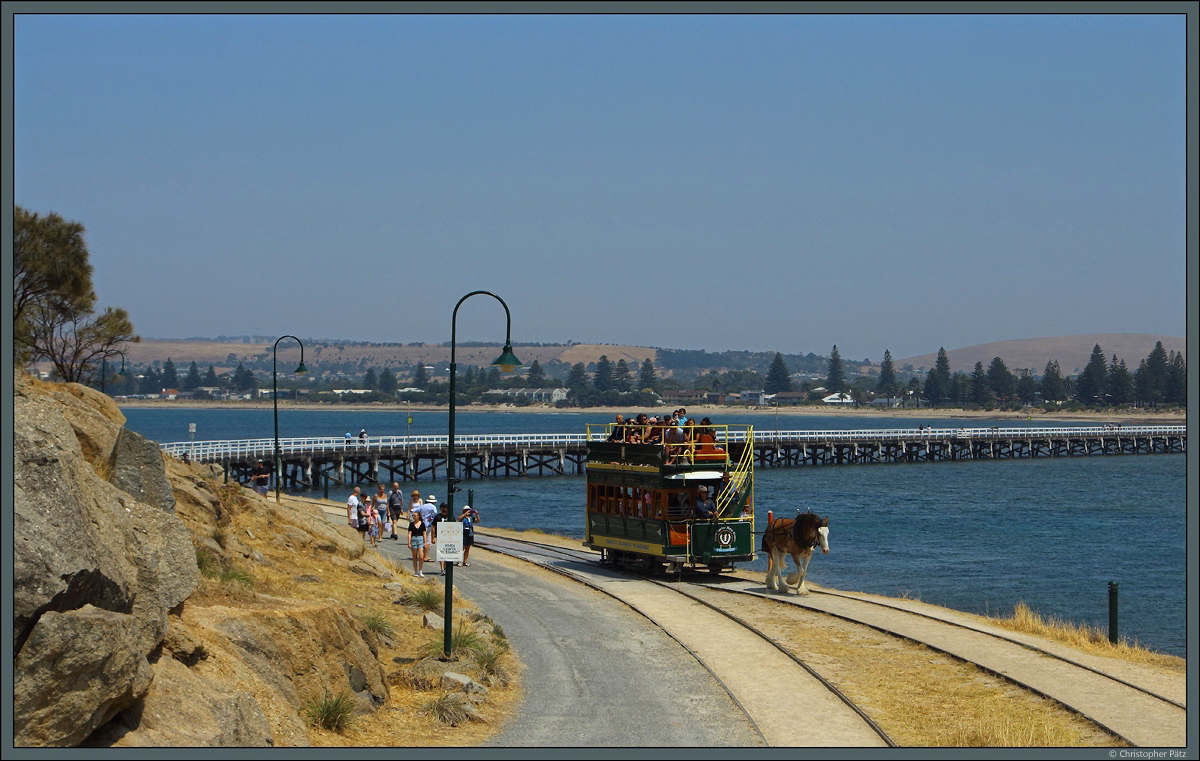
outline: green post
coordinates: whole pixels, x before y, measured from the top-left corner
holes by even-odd
[[[1118,583],[1114,581],[1108,581],[1108,636],[1110,643],[1116,644],[1118,640]]]
[[[456,323],[457,313],[463,302],[472,296],[482,294],[491,296],[501,303],[505,311],[507,324],[505,345],[501,355],[491,364],[499,366],[502,371],[510,372],[522,363],[512,353],[511,340],[511,315],[506,303],[494,293],[482,290],[478,290],[467,294],[458,301],[452,314],[451,356],[449,370],[449,401],[447,457],[446,462],[447,502],[450,516],[455,519],[454,500],[457,480],[456,475],[455,450],[456,362]],[[446,564],[444,607],[444,657],[448,659],[451,653],[453,572],[453,564]]]

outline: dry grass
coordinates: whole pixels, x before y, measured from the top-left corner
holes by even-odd
[[[867,627],[835,619],[781,602],[745,601],[722,594],[713,599],[797,653],[858,704],[902,747],[1091,747],[1120,746],[1122,742],[1054,702],[1032,694],[980,670],[919,645],[885,635]]]
[[[431,693],[411,688],[395,676],[417,662],[419,645],[429,639],[432,631],[422,627],[422,612],[392,604],[398,593],[383,586],[390,581],[399,581],[409,590],[420,583],[372,549],[356,546],[350,553],[339,552],[337,544],[321,539],[306,545],[290,539],[289,504],[282,509],[244,489],[225,489],[221,494],[221,532],[215,532],[216,526],[195,527],[199,535],[211,537],[219,533],[262,555],[260,563],[238,557],[238,565],[225,566],[201,549],[196,556],[208,569],[188,604],[264,609],[315,604],[343,606],[379,637],[378,659],[389,677],[389,698],[378,710],[335,722],[337,729],[323,727],[324,719],[308,726],[309,741],[315,746],[367,747],[425,746],[472,746],[486,741],[512,713],[520,695],[519,685],[490,687],[487,701],[477,708],[482,721],[468,721],[457,726],[433,727],[428,719],[415,720]],[[366,576],[351,571],[346,560],[372,554],[396,576],[392,579]],[[317,695],[308,703],[317,716],[327,715],[336,720],[339,685],[328,685],[330,709],[322,711]],[[470,602],[456,597],[455,608],[467,617],[478,612]],[[443,587],[432,579],[419,587],[436,591],[440,603]],[[461,669],[482,679],[484,674],[465,661]]]
[[[1035,635],[1061,643],[1091,654],[1118,658],[1127,661],[1156,666],[1181,673],[1186,671],[1186,659],[1152,651],[1135,642],[1120,640],[1115,644],[1109,641],[1107,632],[1101,628],[1062,620],[1052,617],[1043,617],[1021,602],[1014,606],[1013,614],[1006,616],[988,616],[987,620],[996,625],[1014,631]]]

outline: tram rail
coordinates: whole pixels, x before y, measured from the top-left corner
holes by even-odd
[[[1113,673],[1120,664],[1109,664],[1108,671],[1099,664],[1100,658],[1066,653],[1069,648],[1036,642],[1037,638],[992,629],[864,595],[814,588],[809,596],[785,595],[730,585],[727,581],[689,581],[681,573],[675,582],[647,579],[736,620],[732,615],[686,590],[689,584],[731,595],[740,595],[797,605],[806,609],[862,625],[925,646],[1059,704],[1133,746],[1173,747],[1186,745],[1186,701],[1181,683],[1176,694],[1164,685],[1147,683],[1148,677],[1135,675],[1136,666],[1124,670],[1129,673]],[[982,650],[1018,647],[1040,662],[1035,669],[1017,670],[971,653],[969,649],[947,647],[947,641],[955,638],[954,631],[983,641]],[[548,559],[539,565],[556,571],[552,559],[595,564],[598,554],[585,550],[574,550],[554,545],[504,537],[500,541],[535,548],[524,551]],[[785,653],[822,682],[828,681],[785,647],[749,624],[738,622]],[[477,547],[504,552],[493,536],[478,535]],[[867,611],[885,609],[896,621],[890,625]],[[856,712],[861,710],[830,684],[831,690]],[[937,636],[922,636],[913,632],[921,628],[932,629]],[[924,628],[902,623],[906,620],[926,622]],[[829,606],[819,601],[842,600],[842,606]],[[878,735],[889,744],[893,744],[881,728]],[[864,712],[863,719],[875,724]]]

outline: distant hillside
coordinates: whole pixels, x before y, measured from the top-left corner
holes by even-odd
[[[970,373],[978,361],[986,368],[995,357],[1000,357],[1010,369],[1029,368],[1036,375],[1040,375],[1050,360],[1056,360],[1064,374],[1071,375],[1081,372],[1088,363],[1094,346],[1098,344],[1109,362],[1114,354],[1125,362],[1131,372],[1136,370],[1139,364],[1153,349],[1157,341],[1162,341],[1165,350],[1186,354],[1186,338],[1146,334],[1092,334],[1011,340],[946,350],[952,371]],[[936,362],[937,352],[893,360],[897,370],[909,364],[915,369],[931,369]]]
[[[211,363],[219,373],[234,369],[239,362],[250,364],[264,360],[271,362],[273,342],[212,341],[193,339],[143,339],[140,343],[125,345],[126,360],[132,364],[146,364],[171,358],[180,372],[185,372],[190,362],[195,361],[203,373]],[[351,362],[366,367],[401,367],[421,362],[432,364],[450,361],[450,348],[433,343],[413,344],[386,344],[346,341],[305,342],[305,362],[315,368],[325,363]],[[517,346],[513,351],[526,366],[536,360],[544,366],[555,360],[569,364],[594,362],[603,354],[615,363],[622,358],[633,367],[648,357],[654,362],[657,355],[654,348],[596,344]],[[461,368],[470,365],[488,365],[500,354],[500,347],[458,344],[455,358]],[[296,342],[288,340],[279,345],[279,358],[294,361],[298,354]]]

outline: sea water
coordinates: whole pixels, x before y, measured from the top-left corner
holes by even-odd
[[[808,578],[821,586],[917,599],[967,612],[1006,614],[1020,601],[1042,615],[1107,629],[1108,582],[1119,584],[1119,635],[1154,649],[1183,657],[1186,647],[1186,457],[1173,454],[1068,457],[1010,460],[772,468],[756,470],[755,502],[760,531],[768,510],[785,518],[807,508],[830,519],[830,552],[812,559]],[[481,514],[481,524],[516,529],[534,528],[578,538],[583,536],[583,480],[580,475],[462,480],[456,505],[471,501]],[[188,423],[196,423],[195,439],[265,438],[274,435],[272,409],[196,409],[124,408],[128,428],[159,442],[188,441]],[[279,412],[280,437],[339,436],[365,428],[370,436],[446,433],[446,412],[414,411],[378,410],[286,410]],[[585,424],[608,422],[593,413],[463,412],[455,416],[457,433],[582,433]],[[1014,426],[1013,422],[779,414],[779,430]],[[710,414],[716,423],[751,423],[760,434],[776,429],[774,415]],[[401,485],[445,497],[444,481]],[[765,556],[744,567],[765,571]],[[346,488],[329,495],[342,500]]]

